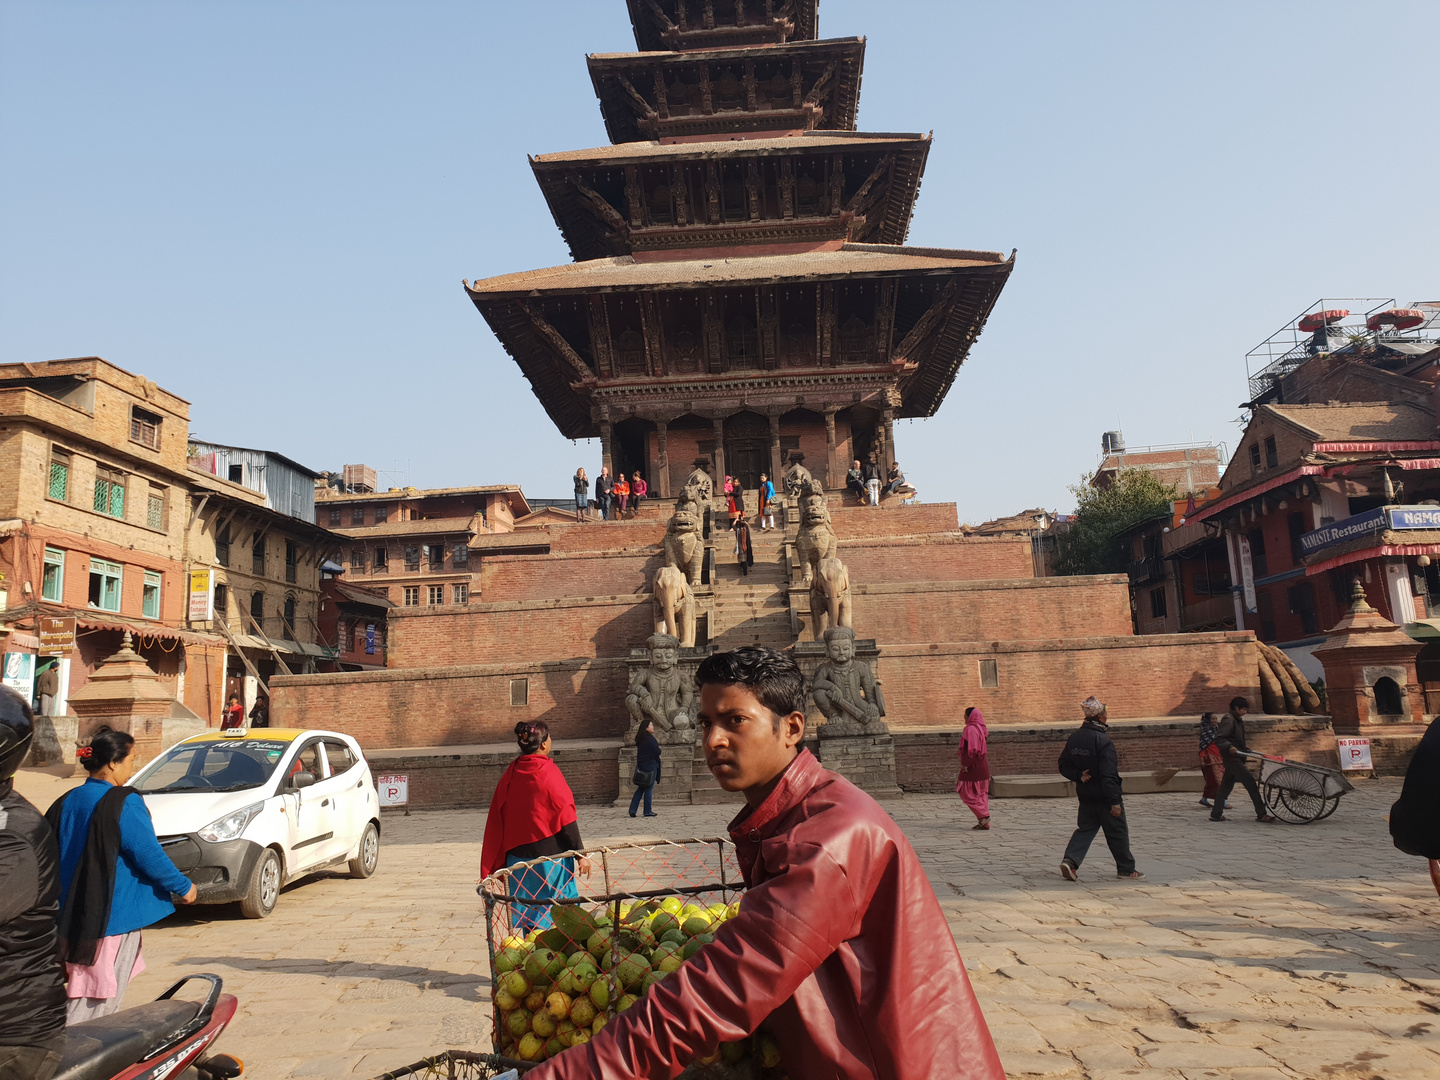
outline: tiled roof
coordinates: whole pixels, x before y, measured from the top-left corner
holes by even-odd
[[[992,252],[846,243],[839,249],[777,255],[643,262],[627,256],[592,260],[482,279],[467,286],[472,297],[550,291],[676,286],[691,289],[711,284],[789,280],[903,272],[919,272],[999,265],[1005,261],[1003,254]]]
[[[1381,402],[1356,404],[1267,405],[1262,407],[1306,431],[1317,442],[1365,441],[1370,442],[1402,442],[1434,440],[1438,438],[1436,419],[1431,411],[1414,404]]]
[[[419,535],[470,534],[476,532],[475,517],[423,519],[389,522],[379,525],[338,528],[331,530],[341,536],[352,539],[366,539],[376,537]]]
[[[539,166],[583,163],[593,161],[610,164],[657,159],[690,160],[729,156],[749,155],[821,153],[841,149],[871,149],[890,143],[925,143],[930,137],[919,133],[850,133],[826,131],[822,133],[807,133],[797,137],[722,140],[673,144],[644,141],[539,155],[532,158],[532,164]]]
[[[451,496],[473,494],[508,493],[519,492],[520,486],[512,484],[494,484],[488,485],[469,486],[433,489],[399,488],[381,492],[363,493],[332,493],[328,495],[316,495],[319,502],[361,502],[394,501],[402,499],[417,499],[436,496]]]

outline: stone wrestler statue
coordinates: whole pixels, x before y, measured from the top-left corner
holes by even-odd
[[[855,662],[855,635],[853,629],[841,626],[828,629],[824,635],[828,658],[817,668],[812,680],[812,694],[817,707],[828,720],[822,731],[823,736],[837,736],[885,733],[883,701],[876,681],[867,664]]]
[[[650,652],[650,664],[633,676],[625,701],[632,722],[625,742],[633,745],[635,733],[643,718],[648,717],[653,721],[654,731],[659,742],[689,742],[693,729],[691,714],[693,691],[691,680],[683,676],[678,666],[679,639],[668,634],[656,633],[647,640],[646,645]]]

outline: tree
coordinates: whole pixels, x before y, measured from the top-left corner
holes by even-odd
[[[1067,530],[1058,536],[1055,571],[1059,576],[1124,572],[1132,557],[1118,539],[1122,533],[1139,523],[1170,512],[1176,493],[1175,487],[1162,484],[1152,472],[1139,468],[1122,468],[1106,487],[1094,486],[1094,474],[1083,476],[1078,484],[1069,489],[1076,499],[1077,508]]]

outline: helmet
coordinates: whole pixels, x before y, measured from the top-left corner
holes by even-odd
[[[0,784],[9,781],[15,774],[29,750],[33,735],[33,716],[31,708],[17,692],[8,687],[0,686]]]

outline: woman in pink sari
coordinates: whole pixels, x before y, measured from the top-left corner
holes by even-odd
[[[978,818],[973,830],[989,830],[991,826],[988,791],[991,774],[989,769],[987,744],[988,730],[979,708],[970,707],[965,710],[965,725],[957,752],[961,762],[956,790],[962,800]]]

